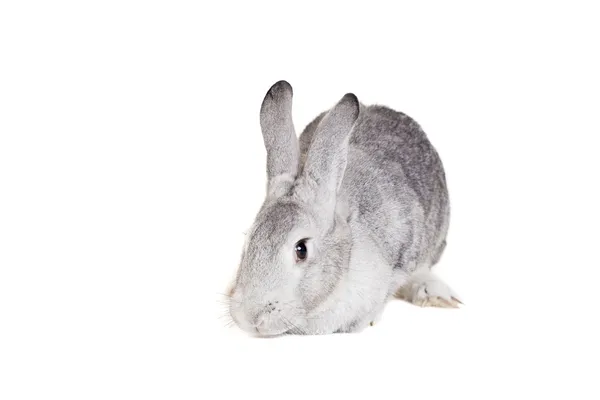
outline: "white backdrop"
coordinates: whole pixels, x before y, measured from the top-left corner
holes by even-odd
[[[561,398],[597,398],[598,317],[598,182],[599,106],[598,13],[589,2],[497,2],[306,2],[149,2],[145,1],[53,2],[6,1],[0,5],[0,399],[224,399],[257,396],[262,399],[376,398],[539,398],[548,394]],[[348,91],[364,102],[385,104],[409,114],[421,124],[440,153],[446,168],[453,210],[448,247],[437,272],[464,298],[461,310],[421,309],[398,301],[389,304],[380,324],[357,335],[254,339],[225,324],[220,297],[237,265],[246,228],[250,225],[264,193],[265,155],[257,114],[267,88],[281,78],[294,86],[294,114],[297,131]]]

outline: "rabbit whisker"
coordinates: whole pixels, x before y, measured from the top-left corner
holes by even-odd
[[[287,326],[288,328],[292,328],[298,332],[299,333],[304,335],[306,332],[293,323],[291,321],[284,317],[282,317],[282,319]]]

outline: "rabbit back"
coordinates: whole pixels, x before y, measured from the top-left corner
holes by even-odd
[[[358,233],[371,235],[381,253],[390,264],[409,273],[420,265],[432,266],[438,261],[445,247],[450,214],[449,196],[443,164],[436,150],[419,124],[407,115],[384,106],[376,105],[365,106],[361,104],[360,113],[349,140],[347,165],[340,191],[339,202],[345,203],[339,208],[348,210],[347,221]],[[327,112],[318,115],[305,129],[300,136],[301,168],[317,125]]]

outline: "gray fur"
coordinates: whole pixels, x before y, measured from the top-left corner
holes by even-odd
[[[298,173],[299,163],[299,147],[292,119],[292,103],[293,91],[291,86],[286,81],[278,81],[266,94],[260,110],[260,123],[263,134],[264,145],[267,151],[267,178],[268,194],[277,197],[287,191]]]
[[[445,247],[449,220],[449,202],[444,171],[440,158],[419,125],[406,115],[383,106],[365,106],[352,94],[347,94],[330,109],[317,116],[296,140],[291,119],[292,89],[286,81],[280,81],[273,85],[265,97],[261,109],[261,124],[267,155],[268,193],[247,237],[231,297],[231,316],[242,329],[263,335],[286,333],[319,334],[360,331],[379,316],[390,297],[407,284],[417,268],[430,268],[438,262]],[[298,263],[294,258],[294,243],[308,237],[308,260]]]

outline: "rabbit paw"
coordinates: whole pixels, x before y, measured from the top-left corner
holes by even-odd
[[[459,300],[457,295],[443,282],[439,280],[434,280],[432,281],[427,281],[419,284],[415,289],[412,301],[413,304],[423,307],[457,308],[463,303]]]
[[[458,308],[459,304],[463,304],[456,293],[446,284],[436,276],[429,272],[425,273],[421,272],[412,276],[409,283],[396,293],[396,297],[406,300],[417,306],[424,307]]]

